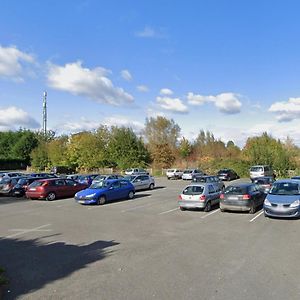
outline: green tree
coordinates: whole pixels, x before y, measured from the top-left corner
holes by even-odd
[[[38,146],[34,149],[32,150],[31,155],[31,165],[36,169],[41,170],[45,170],[45,168],[49,167],[48,150],[47,146],[49,145],[45,142],[40,142]]]
[[[158,144],[153,146],[151,154],[155,167],[166,169],[171,167],[175,160],[174,152],[173,151],[168,143],[163,143],[165,144]]]

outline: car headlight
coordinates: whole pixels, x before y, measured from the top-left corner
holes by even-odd
[[[94,198],[96,195],[96,193],[92,193],[94,194],[90,194],[85,197],[86,198]]]
[[[77,192],[74,196],[74,197],[78,197],[78,196]]]
[[[291,206],[289,207],[293,208],[298,207],[300,204],[300,200],[297,200],[295,201],[289,205]]]
[[[271,204],[269,200],[267,199],[264,200],[264,205],[267,206],[271,206]]]

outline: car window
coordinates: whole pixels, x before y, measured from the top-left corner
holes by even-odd
[[[129,182],[128,184],[128,181],[124,180],[120,182],[120,183],[122,187],[127,186],[128,186]]]
[[[213,186],[211,185],[209,185],[208,188],[210,194],[213,193],[215,193],[215,190]]]
[[[111,186],[115,189],[120,188],[121,185],[119,181],[115,182],[113,182]]]
[[[58,186],[64,186],[65,185],[65,181],[63,180],[55,180],[55,185]]]
[[[235,195],[245,194],[247,193],[247,189],[246,187],[234,186],[228,186],[224,191],[225,194],[237,194]]]
[[[186,187],[183,191],[183,194],[186,195],[198,195],[203,193],[204,189],[204,187],[202,186],[190,186]]]
[[[75,186],[76,184],[76,182],[72,180],[68,179],[65,180],[67,186]]]
[[[253,172],[263,172],[263,167],[257,166],[255,167],[251,167],[250,171]]]
[[[299,195],[300,193],[299,186],[297,183],[287,182],[283,182],[277,183],[275,182],[272,187],[270,191],[270,194],[279,195]]]

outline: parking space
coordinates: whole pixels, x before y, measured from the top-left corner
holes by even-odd
[[[297,279],[300,264],[296,261],[300,240],[298,235],[300,220],[278,220],[265,218],[261,210],[252,215],[247,213],[221,212],[216,206],[209,213],[199,210],[180,211],[177,204],[179,192],[190,182],[179,180],[169,180],[162,178],[156,180],[157,189],[137,192],[135,198],[106,204],[102,206],[85,206],[75,203],[74,199],[63,199],[50,202],[19,199],[0,198],[0,206],[1,264],[6,268],[11,279],[10,293],[5,294],[7,299],[23,298],[30,299],[177,299],[281,299],[298,299],[300,294],[300,286]]]

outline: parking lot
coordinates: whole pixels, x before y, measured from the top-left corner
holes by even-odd
[[[103,206],[83,206],[75,203],[74,199],[63,199],[50,202],[0,197],[0,223],[1,247],[0,264],[7,270],[10,281],[9,291],[5,292],[5,299],[186,299],[300,299],[299,273],[300,265],[298,258],[300,243],[299,230],[300,220],[273,219],[265,218],[261,210],[252,215],[247,213],[221,213],[218,207],[207,213],[200,211],[180,211],[177,204],[178,195],[188,182],[157,178],[155,190],[137,192],[135,199],[109,203]]]

